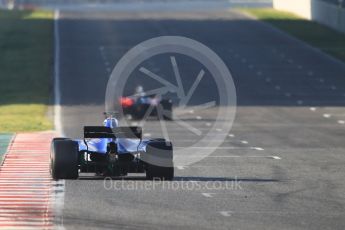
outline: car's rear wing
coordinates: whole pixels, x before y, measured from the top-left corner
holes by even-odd
[[[126,127],[120,127],[112,128],[101,126],[85,126],[84,129],[84,138],[125,138],[138,139],[142,139],[142,129],[143,128],[134,126]]]

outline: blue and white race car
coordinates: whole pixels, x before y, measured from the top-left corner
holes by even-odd
[[[66,138],[54,138],[52,142],[51,151],[51,174],[54,179],[77,179],[79,176],[79,172],[93,172],[97,175],[106,176],[125,176],[129,173],[146,173],[146,179],[153,179],[172,180],[174,176],[173,153],[173,148],[172,143],[161,138],[157,139],[142,139],[142,131],[141,127],[122,127],[118,126],[118,120],[108,113],[103,126],[84,126],[84,139],[78,140]]]

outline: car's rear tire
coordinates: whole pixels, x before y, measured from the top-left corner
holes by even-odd
[[[63,138],[56,138],[52,140],[51,153],[51,173],[52,177],[56,180],[61,179],[77,179],[79,175],[78,170],[78,143],[72,140]]]
[[[169,121],[173,120],[173,110],[172,105],[173,105],[171,100],[162,100],[161,103],[162,107],[164,112],[163,117],[164,120],[169,120]]]
[[[155,141],[148,144],[146,148],[146,178],[149,180],[173,180],[174,176],[173,155],[173,150],[171,142],[161,141]],[[156,156],[158,157],[161,164],[157,164]]]

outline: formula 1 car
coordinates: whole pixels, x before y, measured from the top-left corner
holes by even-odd
[[[125,97],[120,97],[120,104],[122,108],[124,115],[130,115],[132,119],[141,120],[147,117],[152,116],[156,117],[159,119],[172,120],[173,116],[172,109],[172,100],[168,99],[163,99],[159,96],[154,94],[148,95],[145,94],[142,87],[138,86],[133,96]],[[161,118],[158,111],[159,109],[161,113]]]
[[[139,127],[119,127],[117,119],[108,114],[104,122],[104,126],[84,126],[84,139],[78,140],[63,138],[54,138],[51,147],[51,164],[50,168],[51,174],[54,179],[77,179],[79,176],[79,172],[93,172],[100,176],[125,176],[129,173],[146,173],[146,178],[150,180],[154,179],[167,180],[172,180],[174,176],[173,155],[173,148],[172,143],[163,139],[142,139],[142,129]]]

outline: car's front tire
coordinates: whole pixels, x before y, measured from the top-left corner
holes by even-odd
[[[56,180],[61,179],[77,179],[79,175],[78,170],[78,143],[72,140],[63,138],[56,138],[52,140],[51,151],[51,173],[52,177]]]

